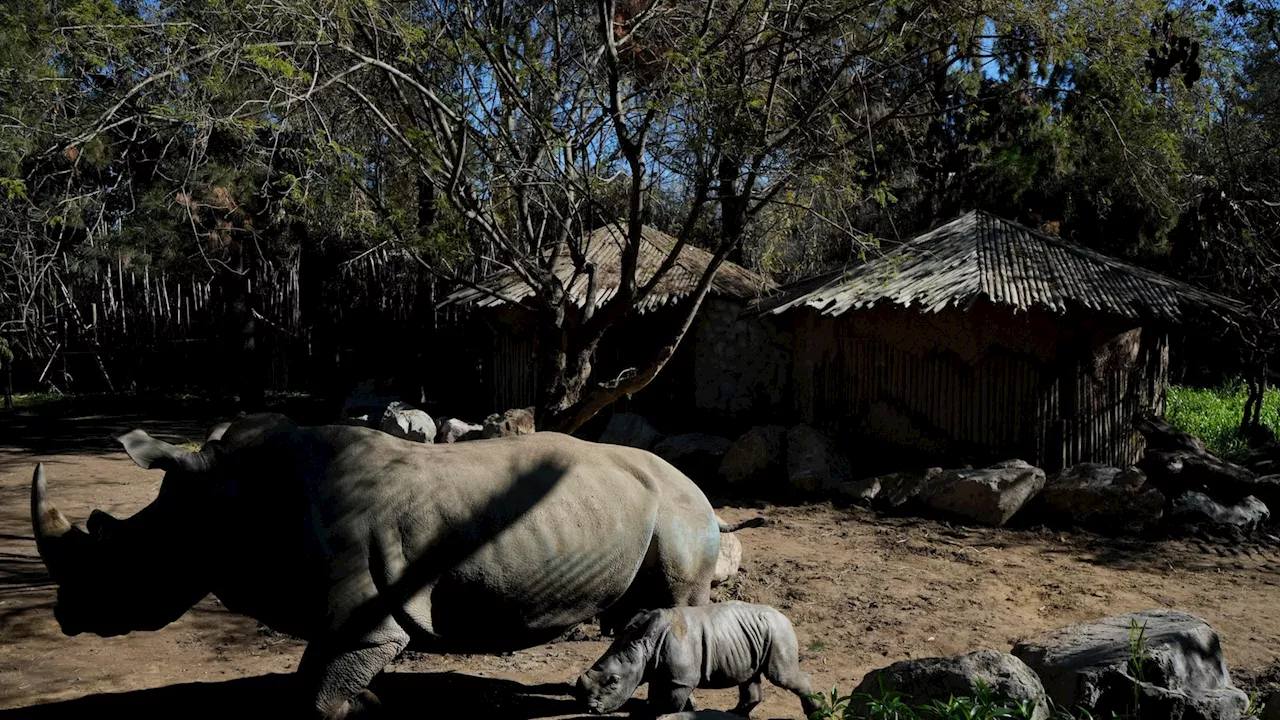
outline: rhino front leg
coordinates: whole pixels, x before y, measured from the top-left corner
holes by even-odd
[[[655,683],[651,682],[648,695],[648,708],[652,715],[658,716],[685,711],[693,711],[695,707],[692,698],[693,687],[681,685],[667,681]]]
[[[762,686],[761,675],[757,675],[739,687],[739,704],[734,708],[733,713],[744,717],[749,717],[754,708],[759,705],[762,700]]]
[[[373,630],[356,639],[338,642],[314,641],[306,648],[298,670],[311,699],[316,716],[322,720],[340,720],[366,715],[380,704],[376,696],[367,689],[368,683],[408,645],[410,637],[389,617]]]

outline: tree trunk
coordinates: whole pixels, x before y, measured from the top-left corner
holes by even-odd
[[[1266,373],[1265,368],[1261,369],[1254,368],[1246,379],[1248,394],[1244,408],[1240,427],[1242,431],[1250,431],[1257,430],[1261,425],[1261,411],[1266,389]]]
[[[584,340],[572,337],[572,333],[553,325],[540,329],[536,350],[539,366],[539,398],[536,414],[537,426],[542,429],[552,430],[560,427],[559,419],[580,402],[591,378],[598,339]]]

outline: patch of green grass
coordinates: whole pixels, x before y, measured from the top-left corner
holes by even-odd
[[[59,401],[67,396],[56,393],[15,393],[13,396],[14,410],[20,410],[38,407]]]
[[[1223,457],[1236,457],[1250,449],[1248,443],[1238,432],[1247,396],[1247,390],[1243,382],[1236,381],[1217,388],[1208,389],[1174,385],[1168,388],[1166,407],[1166,419],[1176,428],[1201,438],[1211,452]],[[1264,396],[1261,422],[1274,432],[1280,433],[1280,390],[1269,387]]]

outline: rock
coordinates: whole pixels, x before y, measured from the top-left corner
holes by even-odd
[[[427,413],[408,404],[396,401],[389,404],[382,415],[379,426],[380,430],[393,436],[420,443],[433,444],[436,436],[436,425]]]
[[[1242,692],[1232,686],[1217,633],[1199,617],[1171,610],[1148,610],[1055,629],[1015,643],[1012,652],[1039,676],[1050,699],[1060,707],[1085,709],[1097,717],[1104,717],[1113,711],[1123,715],[1132,703],[1134,680],[1131,658],[1131,622],[1142,630],[1143,647],[1148,657],[1142,668],[1142,714],[1146,718],[1148,701],[1152,707],[1194,709],[1183,718],[1200,717],[1227,720],[1240,717]],[[1179,717],[1156,712],[1149,717]]]
[[[1173,428],[1165,419],[1149,415],[1138,420],[1135,425],[1144,438],[1148,449],[1160,451],[1178,452],[1201,456],[1209,454],[1202,440],[1192,435]]]
[[[840,497],[855,504],[865,506],[871,504],[882,490],[885,478],[879,477],[872,477],[863,479],[843,482],[836,489],[836,494]]]
[[[701,481],[713,479],[721,462],[732,443],[726,438],[700,433],[691,433],[664,438],[654,446],[653,452],[667,461],[693,479]]]
[[[386,409],[391,403],[396,402],[399,398],[394,395],[381,390],[379,381],[372,379],[368,379],[359,382],[346,397],[339,416],[343,418],[356,418],[362,416],[367,416],[375,422],[380,421]]]
[[[1247,531],[1265,523],[1271,517],[1267,506],[1255,497],[1249,496],[1232,505],[1222,505],[1203,493],[1189,491],[1174,499],[1170,515],[1171,520],[1186,525],[1233,526]]]
[[[1280,720],[1280,691],[1273,691],[1264,699],[1261,720]]]
[[[891,511],[918,504],[922,496],[944,475],[945,471],[940,466],[916,472],[898,472],[874,478],[874,483],[879,488],[873,499],[873,507],[883,510]],[[869,491],[869,487],[864,492]]]
[[[535,433],[535,426],[533,408],[510,409],[500,414],[496,413],[488,416],[483,423],[482,437],[486,439]]]
[[[986,468],[969,470],[946,470],[920,492],[924,503],[933,509],[991,526],[1001,526],[1011,518],[1022,506],[1042,489],[1045,483],[1044,471],[1019,460],[1001,462]]]
[[[1158,522],[1163,515],[1166,499],[1160,491],[1153,488],[1144,488],[1145,474],[1137,468],[1121,469],[1096,463],[1081,463],[1065,470],[1048,479],[1043,489],[1027,506],[1027,513],[1054,527],[1070,527],[1079,526],[1104,531],[1139,531]]]
[[[984,682],[995,696],[1018,701],[1035,701],[1035,709],[1032,716],[1036,720],[1047,720],[1051,714],[1045,690],[1036,674],[1021,660],[1010,654],[987,649],[956,656],[905,660],[868,673],[853,691],[853,695],[866,694],[879,698],[882,688],[904,694],[902,701],[914,707],[937,700],[946,701],[953,696],[972,696],[977,689],[977,680]],[[866,704],[854,702],[852,706],[860,710]]]
[[[733,533],[720,533],[720,547],[712,583],[713,586],[726,582],[738,572],[741,563],[742,555],[741,543]]]
[[[455,418],[441,418],[437,424],[437,430],[436,443],[451,443],[479,439],[483,437],[483,426],[466,422]]]
[[[839,488],[841,484],[852,480],[852,467],[848,458],[844,456],[830,439],[809,425],[801,424],[788,429],[786,437],[787,447],[787,471],[789,483],[792,489],[804,493],[812,493]]]
[[[720,710],[686,710],[679,712],[669,712],[665,715],[659,715],[656,720],[746,720],[744,717]]]
[[[628,446],[648,450],[660,439],[661,435],[644,417],[634,413],[615,413],[610,418],[598,441],[603,443]]]
[[[767,484],[776,477],[781,476],[785,468],[785,456],[787,431],[785,427],[777,425],[753,427],[734,441],[724,456],[718,469],[719,476],[728,484],[762,485]]]
[[[1212,455],[1189,455],[1182,457],[1182,470],[1177,476],[1182,489],[1200,491],[1222,501],[1236,500],[1244,497],[1257,477],[1254,473],[1238,465],[1224,461]]]
[[[1153,450],[1146,450],[1142,459],[1137,463],[1137,467],[1148,477],[1148,483],[1161,488],[1167,487],[1169,482],[1183,470],[1183,459],[1187,454],[1183,453]]]
[[[1138,705],[1142,717],[1153,717],[1183,720],[1241,720],[1249,702],[1248,694],[1237,688],[1225,688],[1209,690],[1195,694],[1165,689],[1148,682],[1140,682],[1138,686]],[[1132,694],[1132,684],[1127,683],[1115,690]]]

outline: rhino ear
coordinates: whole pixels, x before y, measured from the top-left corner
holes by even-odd
[[[198,456],[188,451],[152,437],[139,428],[116,438],[124,446],[125,450],[138,466],[144,469],[156,468],[166,470],[194,470],[200,465]]]
[[[124,521],[102,510],[94,509],[87,521],[87,526],[90,533],[96,540],[104,540],[111,537]]]

